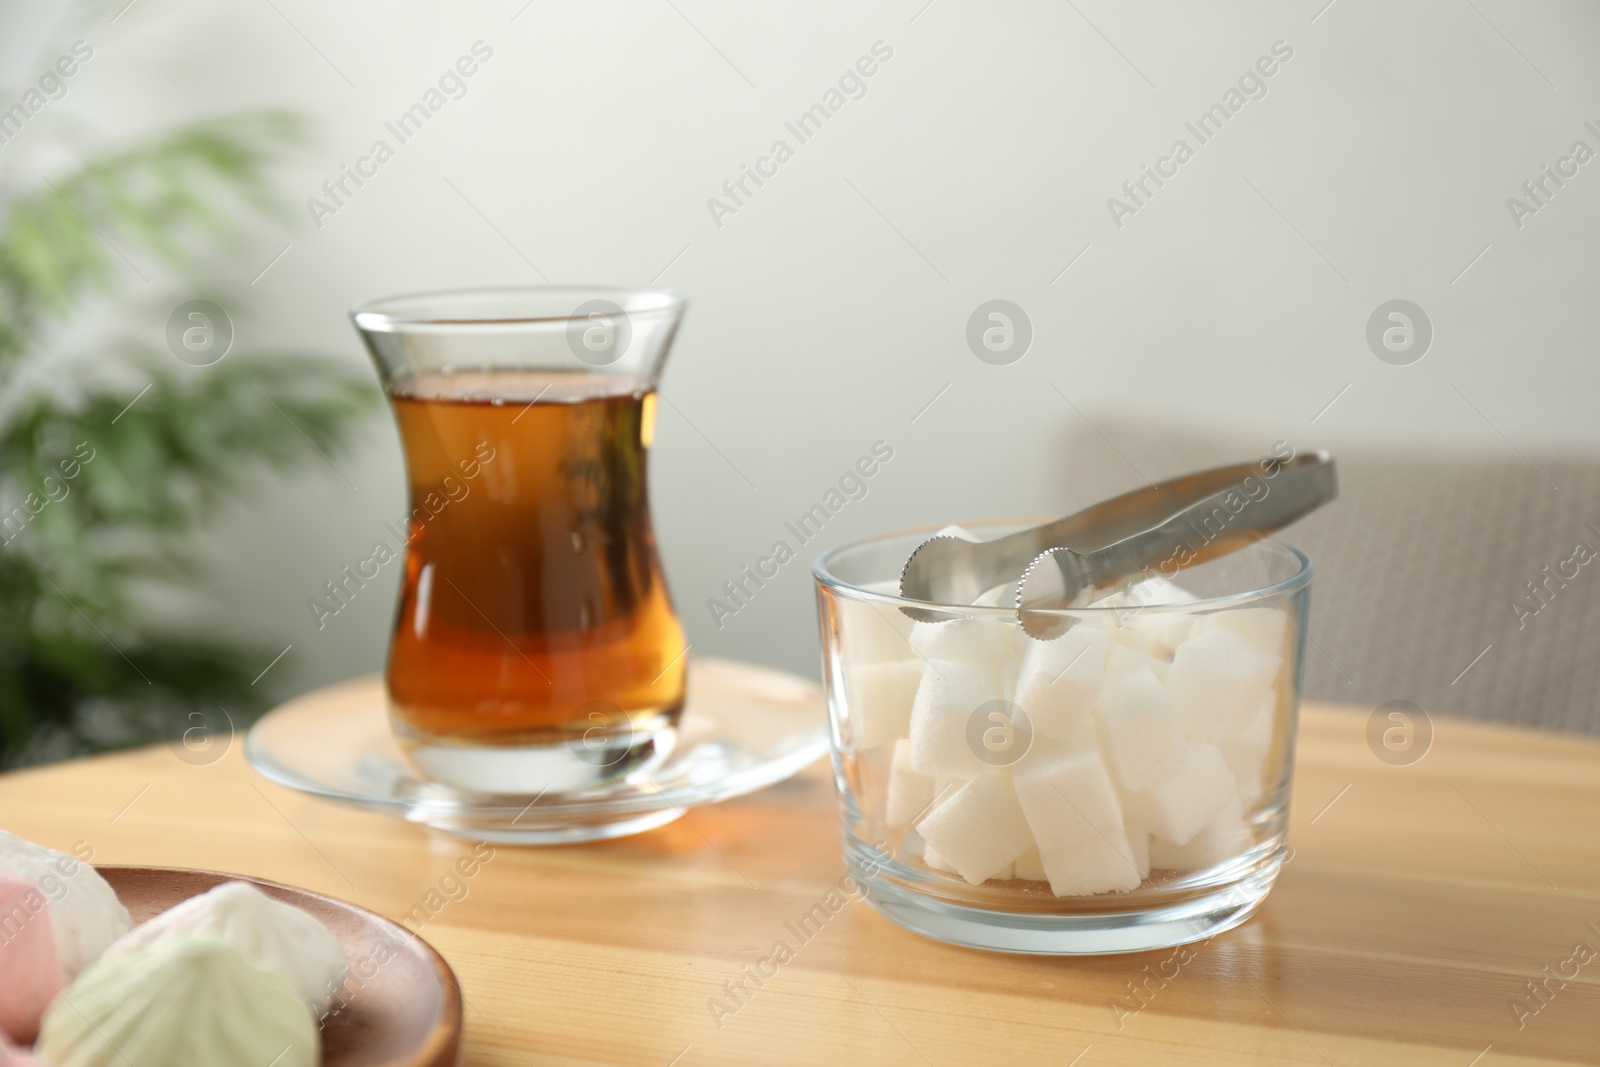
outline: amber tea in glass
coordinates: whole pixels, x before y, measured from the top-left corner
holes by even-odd
[[[461,787],[496,793],[578,788],[617,776],[669,751],[685,695],[686,643],[663,577],[651,521],[646,462],[653,435],[656,381],[683,306],[663,293],[597,290],[531,289],[432,294],[387,300],[358,309],[354,317],[383,375],[405,454],[411,511],[404,576],[386,673],[392,725],[413,761],[429,776]]]

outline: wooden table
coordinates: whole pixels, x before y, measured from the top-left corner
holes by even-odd
[[[1437,719],[1432,751],[1411,767],[1386,766],[1366,747],[1366,713],[1310,707],[1303,714],[1291,838],[1295,854],[1261,913],[1241,928],[1190,949],[1194,958],[1138,1005],[1127,989],[1154,969],[1172,975],[1171,953],[1076,959],[1010,957],[950,947],[911,935],[853,902],[804,944],[785,925],[813,907],[841,877],[833,791],[824,764],[783,785],[708,809],[646,835],[607,844],[543,849],[500,847],[472,880],[452,881],[451,864],[472,846],[395,820],[309,799],[269,784],[247,769],[237,746],[212,766],[188,766],[162,747],[0,777],[0,825],[58,848],[86,842],[98,862],[195,866],[251,874],[316,889],[410,922],[454,964],[467,999],[464,1065],[929,1064],[1392,1064],[1449,1066],[1600,1062],[1600,785],[1600,743]],[[781,939],[795,956],[716,1025],[711,1006]]]

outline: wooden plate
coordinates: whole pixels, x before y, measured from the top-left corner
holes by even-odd
[[[305,890],[245,876],[191,869],[135,866],[97,866],[137,924],[189,898],[230,880],[249,882],[274,899],[302,908],[320,920],[335,936],[345,951],[350,973],[340,1000],[335,1001],[322,1027],[322,1062],[325,1067],[454,1067],[461,1038],[462,1009],[458,982],[445,960],[423,940],[397,924],[354,905]]]

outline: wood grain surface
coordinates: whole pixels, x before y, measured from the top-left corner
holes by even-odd
[[[842,878],[833,789],[824,763],[779,786],[707,809],[646,835],[603,844],[537,849],[494,846],[490,859],[457,867],[475,846],[396,820],[302,797],[256,777],[234,744],[217,762],[195,767],[163,746],[0,777],[0,826],[61,849],[82,841],[98,863],[163,864],[238,872],[305,887],[368,907],[424,935],[454,966],[466,999],[463,1065],[907,1064],[940,1067],[974,1064],[1393,1064],[1468,1067],[1600,1061],[1600,742],[1437,719],[1430,751],[1412,766],[1387,766],[1368,749],[1366,712],[1308,707],[1302,717],[1290,838],[1294,855],[1259,916],[1187,952],[1070,959],[1012,957],[950,947],[901,931],[860,903],[849,903],[805,942],[788,928]],[[746,978],[781,940],[793,956],[757,984]]]

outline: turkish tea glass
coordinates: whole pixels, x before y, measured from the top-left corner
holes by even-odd
[[[410,507],[404,522],[404,574],[385,672],[392,728],[414,765],[431,779],[478,792],[527,794],[582,789],[614,779],[670,752],[685,696],[686,642],[662,573],[649,508],[647,462],[655,421],[658,380],[685,303],[658,291],[540,287],[435,292],[379,300],[352,311],[353,320],[374,359],[396,419],[405,457]]]

